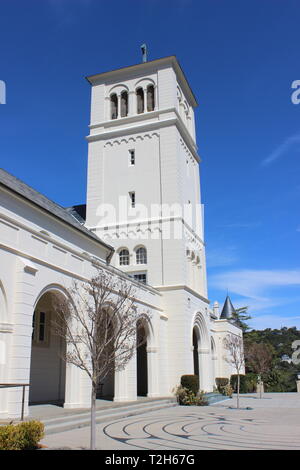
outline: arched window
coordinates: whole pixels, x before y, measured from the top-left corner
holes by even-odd
[[[142,247],[141,247],[136,250],[136,264],[147,264],[147,253],[146,248]]]
[[[144,92],[142,88],[138,88],[136,91],[137,99],[137,113],[140,114],[144,112]]]
[[[149,85],[147,88],[147,111],[153,111],[155,106],[154,91],[154,87],[153,85]]]
[[[127,91],[123,91],[121,94],[121,117],[126,117],[128,114],[128,95]]]
[[[129,265],[129,251],[126,249],[124,249],[120,251],[119,256],[119,264],[122,265]]]
[[[118,115],[118,99],[117,94],[113,93],[110,97],[111,109],[111,119],[117,119]]]

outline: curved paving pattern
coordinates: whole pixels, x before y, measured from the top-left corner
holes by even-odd
[[[247,413],[248,409],[239,411],[230,410],[231,414],[214,413],[208,414],[199,410],[193,411],[182,406],[180,409],[172,410],[172,413],[161,414],[156,413],[152,415],[143,416],[134,419],[130,418],[109,424],[103,427],[103,431],[106,437],[113,440],[118,448],[118,442],[132,449],[174,449],[188,450],[207,449],[300,449],[300,436],[291,436],[291,429],[288,425],[283,436],[282,434],[283,428],[277,429],[261,420],[255,420],[251,418],[236,418],[233,413]]]
[[[254,396],[244,396],[241,401],[242,410],[229,409],[229,405],[235,406],[235,400],[223,402],[209,407],[178,407],[147,413],[137,416],[116,420],[97,426],[97,447],[103,449],[168,450],[235,449],[239,450],[246,449],[291,449],[300,450],[300,394],[267,394],[264,399],[258,399]],[[89,437],[89,429],[85,428],[49,436],[44,440],[45,444],[53,448],[56,442],[70,448],[79,448],[88,447]]]

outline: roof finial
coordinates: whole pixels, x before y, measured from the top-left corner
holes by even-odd
[[[147,46],[145,43],[141,45],[142,56],[142,60],[143,62],[147,62]]]

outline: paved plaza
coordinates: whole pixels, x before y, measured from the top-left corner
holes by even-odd
[[[262,400],[254,394],[241,395],[240,410],[228,408],[237,406],[235,398],[204,407],[191,407],[179,406],[164,410],[160,410],[97,425],[97,449],[114,450],[179,450],[248,449],[252,450],[265,449],[295,449],[300,450],[300,394],[293,393],[264,394]],[[89,427],[46,436],[42,442],[50,449],[83,449],[89,447]]]

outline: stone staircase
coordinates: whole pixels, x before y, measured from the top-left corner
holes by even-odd
[[[96,423],[102,423],[159,410],[178,406],[177,401],[175,397],[164,397],[160,398],[145,398],[133,402],[119,403],[106,403],[105,406],[101,406],[96,409]],[[45,434],[48,435],[83,427],[90,426],[90,410],[86,409],[70,410],[66,410],[54,406],[53,413],[47,409],[39,406],[39,410],[29,414],[31,415],[26,419],[37,419],[43,422],[45,426]],[[228,399],[228,398],[218,393],[206,393],[205,396],[209,405]]]
[[[168,398],[147,399],[133,402],[129,402],[121,404],[115,403],[96,409],[96,423],[101,423],[109,421],[116,420],[149,412],[168,408],[178,406],[176,399],[172,397]],[[45,416],[44,419],[41,412],[40,416],[35,416],[34,419],[39,419],[44,423],[45,429],[45,434],[48,435],[70,430],[73,429],[85,427],[90,425],[90,410],[79,410],[72,412],[68,409],[68,413],[64,413],[62,409],[62,414],[54,417]]]

